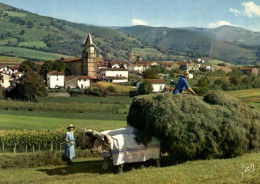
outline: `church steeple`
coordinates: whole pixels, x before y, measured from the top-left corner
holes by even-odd
[[[91,34],[89,32],[87,39],[85,43],[85,45],[91,45],[95,46],[92,39]]]
[[[94,44],[90,33],[89,33],[85,43],[84,46],[82,56],[82,70],[81,74],[83,75],[87,75],[93,77],[97,77],[97,73],[96,54],[96,48],[95,44]]]

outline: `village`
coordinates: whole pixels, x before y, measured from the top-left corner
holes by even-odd
[[[50,71],[42,78],[46,78],[45,84],[48,89],[86,89],[91,87],[91,84],[95,84],[99,81],[105,81],[109,83],[120,84],[125,85],[129,84],[129,74],[135,75],[140,79],[133,82],[138,91],[138,89],[141,83],[145,81],[149,81],[153,88],[153,92],[160,92],[172,90],[174,86],[164,79],[170,79],[169,74],[160,73],[159,77],[155,78],[154,77],[148,78],[142,78],[142,74],[150,68],[157,67],[161,67],[168,71],[178,71],[177,76],[181,76],[184,70],[190,72],[189,79],[194,78],[194,74],[198,71],[206,73],[211,72],[220,72],[225,74],[235,72],[240,72],[245,75],[250,76],[260,76],[260,69],[253,66],[248,66],[229,67],[224,64],[214,65],[207,65],[204,59],[191,60],[180,62],[167,62],[143,61],[138,55],[130,54],[128,62],[122,61],[104,61],[101,55],[97,56],[96,47],[92,39],[91,34],[89,34],[83,48],[82,57],[80,58],[69,58],[60,60],[65,64],[65,71]],[[7,89],[15,85],[24,74],[24,71],[19,70],[19,65],[12,66],[4,65],[0,65],[0,87]],[[44,63],[36,62],[36,64],[40,66]],[[176,76],[170,76],[175,78]]]
[[[40,1],[0,0],[0,172],[0,184],[44,184],[82,184],[87,183],[118,184],[166,184],[181,183],[185,184],[246,183],[260,183],[260,29],[259,25],[260,5],[258,1],[231,0],[227,1],[158,0],[142,1],[71,0],[55,1],[50,0]]]

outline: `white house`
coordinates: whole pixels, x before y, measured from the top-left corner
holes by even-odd
[[[76,87],[83,89],[89,88],[90,86],[90,80],[94,78],[87,76],[68,76],[70,77],[66,77],[65,80],[65,88],[78,88]]]
[[[100,70],[100,78],[101,80],[115,83],[123,83],[128,82],[128,73],[129,73],[127,69],[123,68],[104,68]]]
[[[16,79],[16,80],[21,78],[24,74],[25,73],[18,72],[14,72],[12,75],[13,78]]]
[[[60,87],[64,88],[64,73],[63,73],[56,71],[52,71],[48,73],[47,74],[47,84],[48,88],[52,88],[50,89],[56,88],[60,88]]]
[[[188,79],[190,79],[194,78],[193,74],[189,73]]]
[[[153,89],[153,92],[161,92],[165,90],[166,86],[166,82],[164,80],[160,79],[142,79],[138,81],[136,85],[137,89],[139,89],[141,83],[145,81],[149,81],[152,85]]]
[[[110,61],[109,64],[110,68],[123,68],[128,69],[128,64],[126,62],[120,61]]]
[[[150,67],[156,65],[158,65],[158,63],[151,61],[140,61],[138,62],[130,63],[128,67],[128,70],[132,72],[140,72],[140,73],[146,70]]]
[[[201,65],[200,68],[200,70],[205,71],[213,71],[214,69],[212,66],[208,65]]]
[[[0,73],[0,87],[7,88],[11,85],[10,82],[11,79],[9,75],[4,73]]]

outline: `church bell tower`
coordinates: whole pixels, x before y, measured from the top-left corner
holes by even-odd
[[[89,33],[86,41],[83,48],[82,59],[81,75],[84,75],[97,78],[97,63],[96,48],[95,44],[94,44],[90,33]]]

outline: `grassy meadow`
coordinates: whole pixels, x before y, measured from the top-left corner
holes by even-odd
[[[260,89],[258,88],[254,89],[242,90],[234,91],[230,91],[225,93],[231,96],[233,96],[240,99],[244,102],[254,106],[260,109]]]
[[[251,153],[231,159],[198,160],[181,163],[174,163],[170,162],[167,156],[163,157],[161,163],[162,167],[156,168],[154,162],[145,163],[145,168],[141,163],[129,164],[125,165],[123,174],[117,176],[115,167],[110,167],[108,171],[101,171],[102,159],[98,157],[77,158],[73,160],[73,164],[68,166],[62,164],[57,166],[45,166],[29,168],[19,168],[1,169],[0,176],[0,183],[6,184],[21,183],[48,183],[52,184],[75,183],[118,183],[122,184],[127,183],[154,183],[159,184],[174,183],[178,184],[201,183],[232,183],[251,183],[255,184],[260,183],[260,152],[256,153]],[[121,110],[117,113],[107,113],[87,112],[83,113],[71,112],[57,112],[18,110],[0,110],[0,129],[7,130],[31,130],[56,129],[63,128],[65,132],[66,126],[71,123],[75,124],[78,129],[88,128],[98,130],[122,128],[126,126],[126,118],[129,106],[132,99],[124,96],[120,97],[95,97],[86,96],[82,97],[60,98],[51,97],[39,98],[37,103],[45,105],[58,104],[61,106],[69,106],[73,104],[82,105],[95,104],[102,108],[102,105],[119,105]],[[260,89],[245,90],[226,92],[227,94],[239,98],[245,102],[251,104],[259,104],[260,98]],[[15,157],[10,153],[1,153],[1,155],[6,155],[9,157]],[[18,152],[17,156],[23,154]]]
[[[19,102],[12,102],[4,101],[4,103],[14,103],[18,104],[22,108],[17,109],[13,109],[9,106],[8,110],[0,110],[1,119],[0,120],[0,129],[17,129],[39,130],[44,129],[65,128],[68,124],[72,123],[79,128],[88,128],[100,130],[108,129],[119,128],[126,126],[126,118],[129,106],[131,102],[131,98],[122,96],[123,97],[99,97],[86,96],[82,97],[73,97],[69,98],[63,97],[58,98],[52,97],[39,98],[39,103]],[[77,112],[69,108],[73,106],[77,106],[79,108],[83,108],[88,109],[89,106],[92,106],[91,111],[81,111],[81,113]],[[30,110],[34,104],[34,106],[38,106],[41,108],[31,111]],[[27,105],[29,104],[29,110],[22,109],[24,104]],[[114,107],[118,108],[120,110],[115,112],[112,108],[109,109],[109,107]],[[48,111],[54,107],[55,107],[54,111]],[[71,112],[67,112],[68,108]],[[103,113],[102,110],[106,110]],[[64,109],[67,109],[65,112]]]
[[[4,46],[0,46],[0,55],[11,55],[18,56],[21,58],[28,58],[40,60],[53,60],[63,58],[61,57],[65,58],[70,57],[65,55],[53,53],[41,51],[34,50],[26,48],[12,47]],[[30,43],[26,43],[27,45]]]
[[[133,164],[126,164],[124,168],[124,173],[117,176],[115,167],[110,167],[108,171],[101,171],[102,162],[100,157],[91,157],[87,158],[75,159],[73,164],[68,166],[60,165],[62,166],[39,167],[35,168],[13,169],[5,169],[0,171],[0,183],[6,184],[17,183],[45,183],[54,184],[75,183],[73,184],[82,183],[93,183],[114,184],[118,183],[123,184],[133,183],[166,184],[188,184],[193,183],[214,184],[227,183],[231,184],[244,183],[249,183],[256,184],[260,182],[260,153],[251,153],[236,158],[230,159],[200,160],[176,164],[170,166],[166,156],[162,158],[162,167],[158,168],[155,167],[153,162],[149,163],[144,167],[139,163]]]

